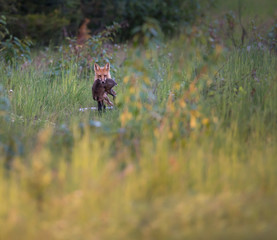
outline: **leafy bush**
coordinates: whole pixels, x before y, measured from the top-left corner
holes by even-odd
[[[20,26],[21,24],[23,31],[24,29],[24,35],[26,35],[32,39],[37,40],[40,44],[44,44],[49,43],[50,40],[57,41],[57,40],[61,40],[63,37],[63,27],[69,24],[69,20],[62,16],[61,17],[60,11],[56,10],[52,12],[48,14],[29,14],[23,17],[19,17],[18,21],[20,21]]]
[[[200,8],[200,4],[199,1],[183,0],[177,0],[161,1],[157,0],[153,1],[144,0],[140,1],[133,1],[125,1],[125,8],[123,16],[123,19],[127,21],[129,25],[131,30],[137,27],[142,25],[146,22],[148,18],[156,19],[160,26],[162,30],[165,34],[170,36],[174,31],[178,30],[178,28],[181,24],[186,23],[193,22],[198,16]],[[124,32],[124,38],[129,38],[131,34],[131,31]]]
[[[21,60],[30,60],[30,47],[32,43],[30,40],[26,39],[21,40],[14,36],[10,34],[9,30],[7,29],[7,25],[5,16],[1,16],[0,21],[0,58],[6,62],[11,63],[12,61]]]
[[[56,41],[62,39],[60,38],[67,34],[71,36],[76,34],[78,28],[77,24],[84,18],[88,18],[91,20],[90,27],[94,34],[102,30],[107,26],[116,21],[126,28],[120,32],[119,40],[123,40],[130,39],[133,35],[131,30],[141,27],[151,19],[156,20],[164,34],[171,36],[176,31],[178,31],[180,24],[193,23],[196,18],[200,16],[202,11],[203,1],[197,0],[169,0],[165,1],[159,0],[155,0],[151,1],[147,0],[105,0],[101,1],[95,0],[86,0],[82,1],[76,0],[54,1],[45,1],[39,2],[30,0],[23,4],[14,3],[13,7],[13,11],[9,8],[5,2],[1,4],[7,7],[2,7],[7,13],[12,24],[10,26],[12,33],[18,36],[28,36],[37,41],[48,44],[52,40]]]

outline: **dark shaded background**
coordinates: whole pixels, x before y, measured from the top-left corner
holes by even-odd
[[[85,17],[90,19],[89,29],[94,33],[98,32],[106,26],[110,25],[114,22],[121,24],[122,28],[118,36],[118,41],[123,41],[130,38],[133,30],[140,26],[149,18],[156,20],[160,26],[164,34],[169,35],[175,32],[181,24],[185,24],[193,22],[197,17],[202,14],[203,4],[200,2],[211,3],[214,1],[208,0],[204,1],[196,0],[106,0],[7,0],[0,0],[0,14],[7,17],[8,27],[12,34],[20,38],[28,36],[36,43],[47,44],[50,42],[58,43],[63,39],[65,34],[75,37],[79,26]]]

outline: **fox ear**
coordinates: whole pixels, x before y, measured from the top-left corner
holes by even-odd
[[[105,66],[106,70],[109,70],[110,68],[110,64],[108,62]]]
[[[96,63],[94,65],[94,71],[96,71],[100,69],[99,65]]]

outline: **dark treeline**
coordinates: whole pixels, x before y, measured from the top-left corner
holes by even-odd
[[[108,0],[0,0],[0,14],[7,17],[8,27],[13,35],[21,38],[27,36],[31,38],[34,42],[41,44],[47,44],[51,41],[58,44],[67,34],[72,37],[76,35],[78,27],[84,18],[90,19],[89,28],[93,34],[101,30],[114,22],[121,24],[122,28],[118,37],[118,41],[123,41],[132,37],[133,32],[139,29],[149,20],[154,21],[162,30],[165,35],[169,35],[175,32],[181,24],[185,24],[193,22],[201,13],[203,8],[202,2],[213,2],[210,0],[203,1],[199,0]]]

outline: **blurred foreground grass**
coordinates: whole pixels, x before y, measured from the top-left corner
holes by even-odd
[[[69,160],[65,155],[56,158],[45,146],[45,141],[49,138],[50,130],[45,130],[40,134],[36,148],[28,160],[30,164],[27,166],[23,165],[20,159],[16,160],[14,170],[7,176],[1,171],[1,239],[147,239],[182,239],[187,238],[204,239],[257,238],[276,239],[276,212],[275,207],[276,199],[276,147],[270,144],[252,141],[247,144],[235,140],[231,132],[198,137],[191,140],[184,146],[172,149],[168,137],[168,132],[164,130],[156,141],[145,137],[141,139],[141,146],[136,161],[129,145],[122,142],[131,140],[117,134],[108,137],[87,129],[81,139],[78,132],[73,136],[76,141]],[[110,149],[119,148],[114,154]],[[149,135],[145,131],[143,135]]]

